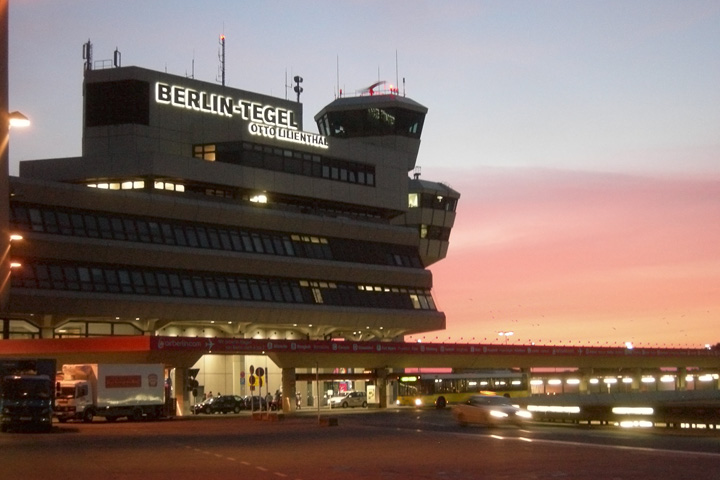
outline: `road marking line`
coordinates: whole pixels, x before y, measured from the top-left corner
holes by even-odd
[[[257,469],[261,471],[266,472],[268,471],[268,469],[260,466],[256,466],[256,470]]]

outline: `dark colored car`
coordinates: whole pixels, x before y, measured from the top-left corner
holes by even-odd
[[[203,413],[207,414],[220,413],[238,413],[245,408],[245,402],[242,397],[231,395],[224,395],[209,398],[201,403],[193,406],[193,413],[196,414]]]
[[[247,396],[242,400],[244,401],[245,409],[255,411],[266,410],[267,403],[265,397],[259,396]]]

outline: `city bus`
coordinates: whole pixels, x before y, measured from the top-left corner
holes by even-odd
[[[470,396],[480,394],[492,394],[510,397],[521,397],[530,395],[528,374],[519,370],[503,370],[484,370],[466,371],[458,370],[446,373],[429,373],[423,372],[402,374],[398,379],[398,396],[396,401],[397,405],[406,406],[434,406],[439,409],[444,408],[447,404],[464,403]]]

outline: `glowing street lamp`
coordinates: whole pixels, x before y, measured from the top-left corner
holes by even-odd
[[[502,332],[498,332],[498,335],[502,337],[504,336],[505,338],[505,343],[507,344],[509,341],[509,337],[513,335],[515,333],[512,331],[500,331]]]
[[[8,117],[9,121],[9,127],[14,127],[18,128],[27,127],[30,125],[30,120],[25,115],[18,111],[14,111],[9,113]]]

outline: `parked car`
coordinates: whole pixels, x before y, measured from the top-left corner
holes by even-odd
[[[531,413],[512,404],[511,400],[503,396],[481,395],[473,395],[466,403],[455,405],[452,410],[452,414],[459,425],[464,426],[471,424],[491,426],[503,424],[510,424],[519,425],[532,419]]]
[[[367,407],[367,400],[365,392],[350,392],[341,396],[331,397],[329,402],[331,408],[336,408],[340,407],[344,408],[353,407]]]
[[[245,409],[250,410],[257,411],[262,410],[266,410],[267,403],[265,397],[259,396],[247,396],[243,398]]]
[[[238,413],[245,408],[245,403],[243,398],[235,395],[224,395],[209,398],[199,404],[193,405],[193,413],[196,414],[203,413],[207,414],[220,413]]]

